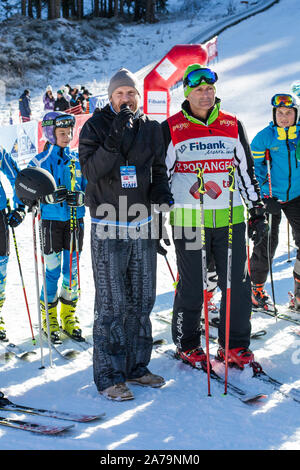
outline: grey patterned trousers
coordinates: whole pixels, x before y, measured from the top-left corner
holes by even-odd
[[[111,239],[103,239],[103,226],[93,223],[91,230],[91,249],[95,291],[94,320],[93,334],[94,346],[93,362],[94,380],[97,388],[100,392],[108,387],[121,382],[125,382],[127,378],[139,378],[148,372],[147,366],[150,361],[152,349],[152,326],[149,318],[155,301],[156,289],[156,253],[157,241],[146,238],[130,238],[124,229],[118,229],[117,238]],[[121,238],[119,230],[123,230]],[[144,231],[149,229],[144,227]]]

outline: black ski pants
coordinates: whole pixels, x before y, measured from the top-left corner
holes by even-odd
[[[173,229],[173,236],[176,252],[179,277],[173,308],[172,331],[173,342],[183,351],[201,346],[201,316],[203,301],[202,258],[201,249],[187,249],[188,237],[183,234],[178,238]],[[246,261],[245,224],[241,223],[233,226],[231,293],[230,330],[229,348],[244,347],[249,348],[251,328],[250,320],[251,310],[251,286]],[[209,265],[213,255],[218,277],[218,286],[221,290],[222,294],[220,310],[219,341],[221,347],[225,346],[226,297],[227,281],[228,228],[228,227],[205,229],[205,233],[207,257],[207,265]],[[195,228],[194,230],[198,240],[200,228]]]
[[[269,271],[268,250],[268,235],[267,233],[262,242],[258,246],[254,245],[250,263],[251,280],[253,284],[263,284],[266,282]],[[299,251],[300,243],[300,197],[299,197],[281,205],[283,211],[291,227],[293,236],[297,249],[297,255],[294,267],[294,276],[300,280],[300,249]],[[272,215],[270,246],[270,252],[271,262],[273,260],[279,240],[279,231],[282,213],[278,215]]]
[[[94,347],[93,362],[94,380],[98,390],[101,391],[115,384],[124,382],[129,378],[138,378],[149,372],[147,366],[151,359],[152,347],[152,330],[150,315],[155,301],[156,291],[156,279],[157,239],[130,238],[125,233],[125,238],[121,238],[118,230],[116,239],[102,238],[103,230],[99,224],[92,224],[91,231],[91,248],[93,272],[95,285],[95,301],[93,335]]]

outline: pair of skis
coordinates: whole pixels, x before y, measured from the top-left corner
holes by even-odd
[[[253,373],[253,378],[259,380],[268,385],[272,386],[274,390],[281,394],[283,397],[291,399],[295,402],[300,404],[300,390],[293,388],[288,389],[288,385],[272,377],[260,368],[256,368],[255,362],[252,367]],[[268,396],[264,393],[260,392],[252,393],[248,393],[245,389],[238,386],[227,379],[227,392],[228,394],[237,398],[245,404],[251,404],[259,402]],[[173,349],[164,349],[159,347],[155,349],[159,354],[164,354],[173,359],[178,359],[182,361],[182,359],[178,357]],[[225,379],[212,369],[210,376],[213,379],[223,386],[225,386]],[[197,370],[199,370],[205,373],[207,372],[206,368],[198,367],[193,367]],[[214,357],[210,357],[211,362]],[[192,367],[190,363],[186,363],[191,367]]]
[[[245,404],[251,404],[261,400],[261,399],[266,398],[266,394],[258,392],[254,394],[250,394],[240,387],[232,383],[227,379],[227,394],[235,397]],[[209,370],[210,374],[210,378],[214,380],[224,387],[225,387],[225,379],[218,374],[212,369],[210,371],[210,368],[194,367],[197,370],[199,370],[207,374]],[[164,354],[173,359],[178,359],[182,361],[182,359],[177,357],[176,353],[173,349],[169,349],[155,348],[158,353]],[[192,367],[188,362],[187,364]]]
[[[76,342],[81,350],[66,348],[63,342],[59,344],[52,343],[52,347],[60,357],[66,361],[72,360],[80,355],[82,351],[86,351],[90,352],[90,348],[94,347],[90,341],[86,340],[79,342],[71,337],[70,338],[74,343]],[[23,349],[21,346],[15,344],[8,341],[0,341],[0,343],[5,350],[4,359],[7,360],[11,358],[11,356],[23,361],[30,360],[34,359],[36,355],[36,351]],[[162,338],[157,338],[159,339],[153,340],[153,348],[159,345],[166,344],[166,340]]]
[[[293,323],[297,325],[300,325],[300,318],[295,318],[287,313],[283,313],[277,310],[276,311],[272,310],[261,307],[259,308],[253,308],[253,311],[263,313],[274,318],[286,321]],[[286,310],[290,310],[292,311],[294,310],[289,308]]]
[[[172,323],[172,312],[168,312],[165,314],[158,312],[154,315],[156,319],[165,323],[170,324]],[[258,339],[267,334],[266,330],[262,329],[251,333],[250,338],[251,340],[256,339]],[[213,327],[214,328],[218,328],[219,326],[219,317],[216,316],[209,319],[209,326]],[[209,339],[216,341],[218,339],[216,335],[211,334],[211,331],[209,334]],[[202,331],[201,334],[205,336],[205,332]],[[203,319],[200,320],[203,321]]]
[[[98,419],[102,419],[105,415],[105,413],[95,415],[83,414],[45,409],[41,409],[24,405],[17,404],[4,397],[4,393],[0,392],[0,410],[42,416],[59,420],[74,421],[72,422],[85,423],[90,422]],[[1,416],[0,417],[0,425],[2,425],[33,432],[46,435],[53,435],[61,433],[74,427],[74,425],[44,425],[34,422],[28,422],[24,420],[18,420]]]
[[[36,353],[36,351],[23,349],[22,347],[11,342],[3,340],[1,340],[0,343],[6,352],[5,355],[8,360],[11,356],[15,357],[20,360],[29,360],[35,357]]]

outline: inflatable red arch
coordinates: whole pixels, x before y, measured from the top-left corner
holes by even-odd
[[[198,44],[192,45],[175,45],[148,74],[144,80],[144,113],[150,117],[160,122],[167,118],[170,114],[170,91],[171,87],[181,80],[184,72],[187,66],[193,63],[199,63],[205,66],[211,58],[210,50],[211,46],[209,42],[203,45]]]

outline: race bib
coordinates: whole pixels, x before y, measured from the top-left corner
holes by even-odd
[[[121,182],[122,188],[137,188],[137,184],[136,167],[134,166],[121,166],[120,168],[121,178]]]

